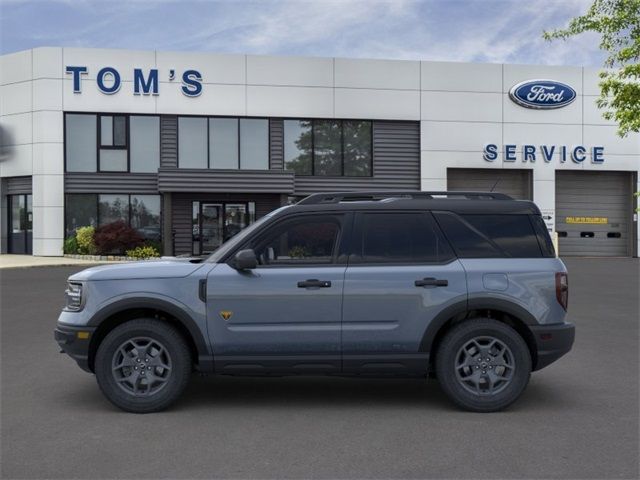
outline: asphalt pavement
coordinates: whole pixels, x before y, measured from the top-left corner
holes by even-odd
[[[116,409],[101,396],[94,377],[81,371],[70,358],[60,354],[51,334],[63,301],[64,279],[81,267],[53,267],[0,270],[1,400],[1,478],[508,478],[639,478],[639,261],[635,259],[569,259],[570,283],[570,319],[578,326],[575,349],[556,363],[534,374],[524,396],[507,411],[488,415],[457,411],[439,390],[437,381],[408,379],[275,378],[271,379],[194,377],[182,399],[169,411],[148,415],[127,414]]]

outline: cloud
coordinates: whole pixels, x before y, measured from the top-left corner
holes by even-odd
[[[543,30],[564,26],[571,18],[585,11],[593,0],[437,0],[413,1],[409,0],[245,1],[122,1],[60,0],[49,2],[2,0],[1,25],[2,53],[45,45],[141,49],[208,51],[235,53],[441,60],[486,62],[601,65],[603,55],[598,49],[598,37],[590,34],[567,41],[545,42],[541,36]]]

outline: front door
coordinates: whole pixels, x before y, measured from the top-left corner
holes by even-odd
[[[201,210],[200,221],[201,251],[204,255],[212,252],[218,248],[223,242],[223,226],[222,205],[213,203],[201,203]]]
[[[12,195],[8,196],[9,210],[9,226],[8,253],[17,254],[32,254],[32,194],[21,194],[19,195]]]
[[[357,213],[354,224],[353,246],[345,279],[343,307],[343,332],[342,336],[343,368],[345,372],[426,373],[428,354],[420,350],[421,342],[430,321],[446,307],[461,302],[466,305],[467,292],[465,271],[438,229],[430,213],[415,212],[383,212]]]
[[[241,248],[254,248],[259,264],[255,270],[239,271],[224,263],[217,265],[209,274],[207,282],[207,312],[209,336],[214,349],[216,369],[219,373],[258,373],[262,371],[292,373],[312,372],[321,373],[339,372],[341,368],[340,353],[342,294],[346,266],[338,254],[343,240],[347,216],[343,214],[297,215],[280,221],[250,240]]]

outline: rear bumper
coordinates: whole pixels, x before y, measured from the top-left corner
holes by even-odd
[[[54,332],[54,337],[60,348],[61,352],[65,353],[75,360],[80,367],[87,372],[91,372],[88,361],[90,341],[96,328],[92,327],[81,327],[58,324]],[[82,333],[78,335],[81,331]]]
[[[531,329],[536,343],[537,351],[537,360],[533,371],[539,370],[549,365],[570,351],[574,342],[575,334],[575,326],[570,323],[563,323],[554,325],[532,326]]]

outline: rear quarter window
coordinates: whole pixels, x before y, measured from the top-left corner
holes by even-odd
[[[534,227],[528,215],[484,214],[475,214],[459,215],[448,212],[439,212],[435,214],[437,220],[459,257],[464,258],[537,258],[543,256]]]

